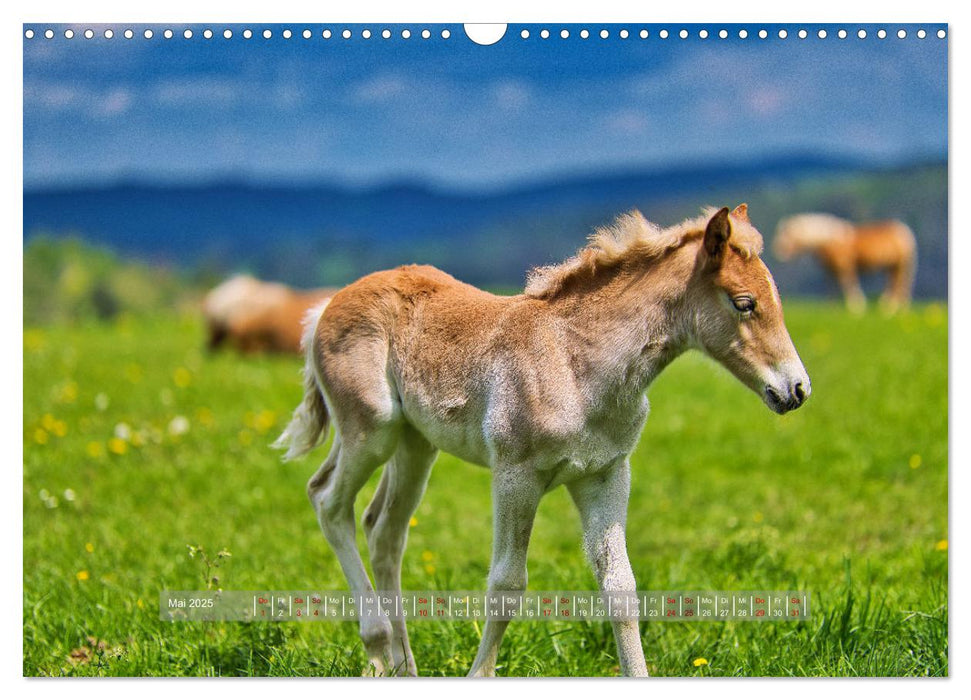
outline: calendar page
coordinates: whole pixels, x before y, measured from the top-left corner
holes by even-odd
[[[323,5],[307,23],[23,23],[23,676],[666,676],[948,676],[948,265],[948,24],[938,23],[556,23],[328,22]]]

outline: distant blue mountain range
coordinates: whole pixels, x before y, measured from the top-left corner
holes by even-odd
[[[24,196],[24,243],[37,234],[77,235],[126,255],[157,263],[226,273],[241,269],[302,286],[345,283],[366,272],[408,262],[430,262],[474,284],[520,285],[527,268],[561,259],[579,247],[593,227],[634,206],[664,226],[696,213],[701,205],[731,205],[748,200],[754,221],[768,237],[780,217],[802,209],[823,209],[852,218],[898,216],[908,220],[932,253],[921,262],[938,268],[937,274],[918,278],[918,291],[926,295],[946,296],[946,163],[920,163],[901,168],[880,168],[866,163],[822,157],[791,156],[750,162],[722,162],[673,168],[580,176],[487,191],[448,190],[406,181],[359,189],[330,185],[265,185],[230,182],[185,186],[126,183],[98,187],[25,191]],[[793,284],[796,291],[818,291],[823,282],[817,277]]]

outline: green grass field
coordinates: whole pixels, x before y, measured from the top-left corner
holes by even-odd
[[[634,458],[628,543],[640,589],[806,589],[813,595],[813,617],[800,623],[688,622],[646,623],[641,626],[649,671],[660,676],[939,676],[948,674],[948,455],[947,308],[935,303],[889,320],[874,312],[858,320],[827,303],[789,303],[789,328],[813,380],[813,397],[803,409],[779,418],[720,368],[698,355],[683,356],[651,388],[652,414]],[[326,450],[285,466],[268,446],[301,396],[298,359],[205,355],[201,324],[193,317],[169,316],[96,325],[24,329],[24,674],[62,676],[359,675],[365,662],[355,623],[166,623],[159,620],[160,590],[205,588],[202,558],[189,556],[188,545],[231,552],[215,574],[222,589],[341,589],[347,587],[306,500],[305,484]],[[489,472],[442,455],[412,527],[404,567],[405,589],[481,589],[485,585],[491,542]],[[609,624],[517,622],[510,626],[500,654],[500,676],[599,676],[617,673],[616,654]],[[542,503],[529,555],[530,589],[594,589],[595,584],[581,554],[579,521],[563,488]],[[420,674],[463,675],[471,665],[481,631],[471,622],[417,622],[409,627]],[[376,485],[376,475],[359,498],[358,514]]]

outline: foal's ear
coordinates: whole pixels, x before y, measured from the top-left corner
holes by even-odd
[[[717,268],[722,262],[731,232],[731,228],[729,220],[729,211],[728,207],[723,207],[709,219],[704,236],[703,245],[707,258],[706,264],[710,268]]]
[[[748,207],[746,203],[741,203],[731,212],[731,216],[735,218],[740,221],[747,222],[749,221],[748,214]]]

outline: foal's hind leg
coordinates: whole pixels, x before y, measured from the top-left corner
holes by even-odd
[[[408,425],[403,430],[394,455],[385,468],[378,489],[363,516],[363,525],[367,535],[376,589],[401,595],[401,566],[410,520],[421,500],[437,451],[422,435]],[[392,618],[391,622],[392,630],[392,649],[395,674],[417,675],[417,669],[409,643],[405,620]]]
[[[371,593],[373,589],[357,548],[355,537],[354,502],[357,493],[377,467],[388,459],[395,446],[398,426],[389,423],[363,431],[343,431],[324,464],[308,484],[308,493],[316,511],[321,528],[339,561],[351,590],[356,593]],[[392,670],[391,638],[392,632],[390,624],[385,618],[361,617],[360,632],[369,661],[375,675],[385,675]]]

